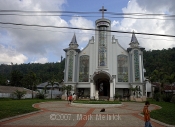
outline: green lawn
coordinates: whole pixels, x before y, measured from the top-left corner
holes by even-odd
[[[161,121],[168,124],[175,125],[175,104],[166,102],[159,102],[149,99],[149,100],[151,104],[155,104],[161,106],[162,108],[158,110],[155,110],[151,112],[151,118],[153,118],[157,120]]]
[[[121,104],[121,102],[117,101],[97,101],[91,100],[93,101],[87,100],[78,100],[74,101],[74,103],[78,103],[89,104]]]
[[[44,99],[46,100],[38,99],[26,99],[20,100],[4,99],[0,99],[0,119],[6,118],[8,117],[15,116],[21,114],[27,113],[39,110],[40,109],[36,109],[32,107],[33,104],[41,102],[50,101],[55,101],[54,99],[52,100],[48,99],[50,100]]]

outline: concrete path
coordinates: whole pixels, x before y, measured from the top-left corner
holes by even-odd
[[[0,127],[57,127],[72,127],[70,126],[77,127],[81,127],[85,126],[90,127],[144,127],[144,123],[143,118],[139,113],[142,112],[143,107],[145,103],[124,102],[122,106],[120,107],[115,107],[105,108],[106,112],[100,112],[100,111],[103,106],[102,104],[99,108],[89,107],[78,107],[71,105],[70,105],[65,101],[55,101],[53,102],[47,102],[35,104],[34,107],[37,108],[41,109],[41,111],[24,115],[10,119],[7,119],[0,122]],[[151,122],[154,127],[164,127],[166,126],[158,122],[152,121]],[[155,105],[150,105],[149,109],[152,110],[158,109],[159,107]]]

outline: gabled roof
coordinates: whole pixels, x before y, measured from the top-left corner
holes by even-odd
[[[74,32],[74,35],[70,43],[71,44],[77,44],[77,42],[76,37]]]
[[[43,82],[45,83],[42,83],[38,85],[37,84],[37,88],[43,88],[47,85],[49,86],[46,87],[48,88],[52,88],[52,87],[53,86],[49,85],[48,84],[48,82]],[[56,85],[57,82],[55,82],[55,84],[54,83],[53,87],[61,87],[59,83],[59,85],[60,86]]]
[[[16,90],[21,91],[26,91],[26,94],[31,94],[32,92],[32,90],[24,88],[25,87],[21,87],[9,86],[0,86],[0,93],[14,93]],[[34,93],[37,91],[33,91]]]
[[[131,41],[131,43],[138,43],[138,41],[135,35],[135,34],[133,30]]]

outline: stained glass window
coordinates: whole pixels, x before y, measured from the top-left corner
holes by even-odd
[[[124,55],[118,55],[118,59],[117,57],[118,61],[118,82],[128,82],[128,56]]]
[[[80,57],[80,63],[79,68],[80,66],[79,71],[79,82],[88,82],[89,80],[89,56],[85,55],[81,56]]]
[[[69,58],[68,71],[68,81],[72,81],[73,73],[73,61],[74,53],[75,52],[71,51],[69,53]]]
[[[139,55],[138,50],[134,50],[134,62],[135,76],[135,81],[140,81],[140,77],[139,68]]]
[[[107,32],[105,31],[107,28],[108,27],[103,26],[98,28],[100,29],[98,30],[104,30],[104,31],[99,31],[99,45],[98,52],[99,56],[98,54],[99,57],[98,64],[100,66],[107,66]]]

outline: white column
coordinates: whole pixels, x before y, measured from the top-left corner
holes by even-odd
[[[146,81],[145,86],[145,94],[147,98],[147,85],[148,81]]]
[[[110,82],[110,100],[113,100],[113,95],[114,97],[113,90],[113,82]]]
[[[142,75],[142,69],[143,71],[142,66],[141,55],[139,53],[139,66],[140,78],[140,82],[143,82]]]
[[[96,86],[93,82],[93,91],[94,89],[93,94],[93,98],[95,96],[96,92]]]
[[[115,85],[116,87],[115,77],[113,77],[113,86],[114,84],[113,89],[113,94],[115,94]]]
[[[92,81],[90,84],[90,98],[93,99],[94,97],[95,92],[94,94],[95,91],[94,90],[94,85]]]

